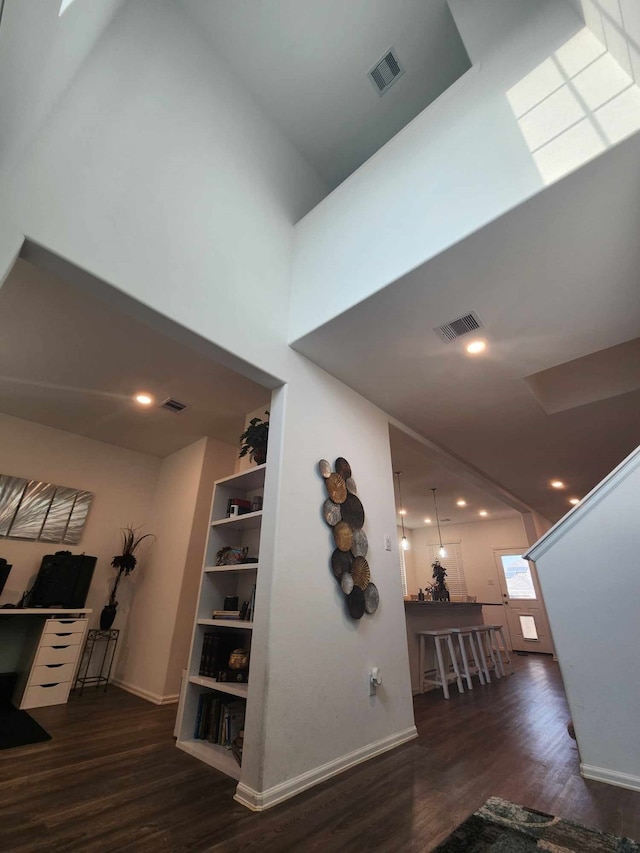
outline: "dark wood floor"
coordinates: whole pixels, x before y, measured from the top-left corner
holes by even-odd
[[[106,694],[92,690],[62,706],[31,712],[53,737],[50,742],[0,752],[0,852],[105,853],[112,851],[143,853],[226,851],[428,851],[492,794],[618,834],[640,838],[640,794],[580,779],[576,744],[566,735],[567,709],[557,666],[548,657],[516,657],[517,673],[509,678],[445,702],[437,691],[415,698],[419,739],[356,768],[263,814],[253,814],[231,800],[236,783],[176,749],[172,736],[175,706],[157,707],[112,687]]]

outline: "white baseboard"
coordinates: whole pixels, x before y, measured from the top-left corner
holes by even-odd
[[[303,791],[380,754],[396,747],[417,737],[416,726],[377,741],[275,786],[261,793],[240,782],[237,787],[234,800],[254,811],[262,811],[296,795]]]
[[[583,777],[589,779],[636,791],[640,791],[640,777],[582,763],[580,765],[580,772]]]
[[[110,683],[122,689],[157,705],[162,705],[176,703],[179,698],[179,694],[160,695],[128,683],[116,678],[112,678]]]

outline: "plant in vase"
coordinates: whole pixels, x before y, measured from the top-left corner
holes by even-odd
[[[118,586],[123,575],[130,575],[137,563],[136,550],[142,541],[147,538],[156,538],[153,534],[138,535],[139,528],[125,527],[122,531],[122,546],[121,553],[113,557],[111,564],[113,568],[117,569],[117,573],[108,603],[103,609],[100,618],[100,628],[104,630],[111,628],[116,616],[118,604],[116,597]]]
[[[256,417],[251,419],[245,431],[240,435],[241,448],[239,456],[241,458],[250,453],[251,459],[258,465],[264,464],[266,460],[269,428],[269,420],[265,421],[260,418]],[[271,413],[267,410],[264,414],[268,415]]]
[[[430,586],[432,598],[435,601],[450,601],[450,594],[446,586],[445,579],[447,573],[445,567],[441,565],[437,558],[432,565],[432,576],[435,580],[435,583]]]

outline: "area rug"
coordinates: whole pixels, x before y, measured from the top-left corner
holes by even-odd
[[[0,750],[46,741],[52,738],[26,711],[4,706],[0,710]]]
[[[433,853],[529,853],[533,851],[547,851],[551,853],[638,853],[640,846],[634,841],[604,833],[494,797],[489,799],[481,808],[457,828]]]

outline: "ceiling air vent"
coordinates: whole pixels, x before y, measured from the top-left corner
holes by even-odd
[[[376,64],[369,70],[368,75],[377,91],[380,96],[386,92],[405,72],[394,52],[393,48],[390,48]]]
[[[440,337],[446,342],[452,341],[470,332],[474,331],[483,327],[483,325],[476,313],[473,311],[465,315],[448,323],[438,327],[435,330]]]
[[[181,402],[173,398],[168,398],[160,404],[160,408],[162,408],[166,410],[177,414],[181,412],[187,408],[187,404]]]

